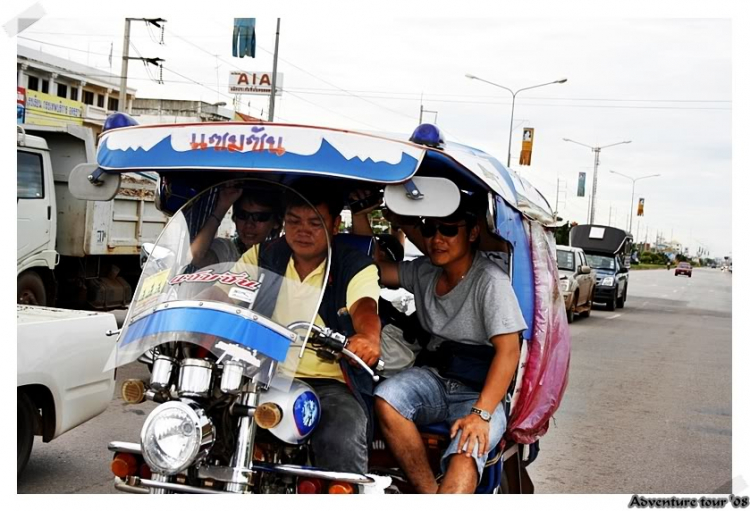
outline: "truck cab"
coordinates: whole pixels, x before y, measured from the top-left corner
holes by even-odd
[[[588,265],[596,272],[596,284],[594,294],[594,301],[605,304],[608,310],[613,310],[624,307],[627,296],[629,280],[630,256],[632,249],[633,239],[632,235],[622,230],[608,226],[596,225],[579,225],[572,228],[570,232],[570,244],[585,251]]]
[[[96,161],[96,141],[91,128],[73,124],[61,126],[18,125],[17,156],[18,199],[17,204],[17,253],[18,303],[79,309],[109,310],[128,305],[140,274],[140,253],[144,243],[153,243],[166,222],[166,217],[156,207],[156,177],[145,173],[130,173],[123,175],[121,185],[112,200],[104,201],[83,200],[75,197],[69,189],[70,177],[77,166]]]
[[[40,137],[26,134],[23,128],[19,127],[17,134],[17,262],[18,302],[23,304],[38,305],[46,305],[55,292],[52,272],[59,261],[59,255],[55,248],[57,231],[56,213],[57,208],[54,190],[54,182],[49,149],[45,140]]]

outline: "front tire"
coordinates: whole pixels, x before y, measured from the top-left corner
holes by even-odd
[[[625,287],[623,291],[622,296],[616,299],[616,307],[619,308],[624,308],[626,299],[627,291],[627,287]]]
[[[609,299],[606,303],[606,309],[609,311],[614,311],[616,308],[616,302],[615,298],[611,298],[613,299]]]
[[[574,313],[578,299],[578,294],[574,295],[573,301],[571,307],[566,311],[567,321],[570,325],[574,320]]]
[[[591,311],[593,307],[593,292],[592,292],[586,305],[586,310],[580,313],[581,318],[586,318],[590,317]]]
[[[47,295],[43,280],[37,272],[28,270],[22,273],[17,280],[17,304],[47,306]]]
[[[30,457],[33,444],[35,428],[35,418],[36,412],[32,402],[24,392],[17,392],[17,476],[23,471]]]

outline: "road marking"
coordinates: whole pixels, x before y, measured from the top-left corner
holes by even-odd
[[[614,319],[621,316],[623,314],[615,314],[615,315],[605,318],[607,319]]]
[[[641,306],[640,308],[642,308],[646,306],[649,302],[647,301],[645,301]]]

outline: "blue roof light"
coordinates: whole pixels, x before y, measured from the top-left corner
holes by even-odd
[[[433,124],[425,123],[418,126],[414,131],[409,140],[417,144],[435,148],[443,148],[445,141],[442,133],[438,127]]]
[[[119,112],[115,112],[107,117],[104,123],[103,132],[113,129],[126,127],[133,126],[138,126],[138,122],[129,115],[125,113]]]

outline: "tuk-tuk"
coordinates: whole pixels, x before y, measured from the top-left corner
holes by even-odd
[[[172,217],[154,246],[147,247],[142,274],[109,366],[119,366],[139,360],[150,366],[150,382],[127,382],[122,393],[131,404],[148,399],[161,404],[146,418],[139,443],[111,441],[116,489],[134,493],[265,493],[402,491],[397,466],[383,466],[382,443],[374,439],[371,451],[380,464],[367,474],[337,473],[311,467],[305,446],[316,423],[317,396],[294,377],[303,350],[313,349],[321,356],[349,356],[344,336],[314,324],[324,289],[310,286],[289,323],[271,320],[262,292],[279,285],[284,276],[253,266],[239,274],[233,261],[220,261],[207,268],[197,263],[194,246],[207,224],[215,222],[213,238],[234,234],[231,213],[219,217],[214,213],[223,190],[233,187],[279,200],[287,194],[305,195],[293,185],[302,177],[324,186],[351,189],[366,186],[384,191],[386,208],[410,216],[448,216],[457,206],[457,191],[486,196],[487,209],[481,221],[481,251],[509,275],[528,329],[521,334],[521,361],[504,403],[508,421],[504,439],[491,454],[477,493],[533,492],[533,486],[524,468],[536,458],[539,441],[561,401],[567,382],[570,339],[555,261],[554,216],[546,199],[529,183],[488,154],[464,145],[446,142],[436,125],[422,124],[409,136],[397,138],[322,127],[272,123],[217,123],[135,126],[127,117],[116,113],[100,137],[96,164],[76,167],[69,186],[75,195],[91,200],[108,200],[117,190],[121,173],[146,172],[158,174],[157,206]],[[230,304],[211,301],[205,290],[215,285],[225,286],[234,301]],[[435,425],[424,432],[427,439],[447,435],[449,425]],[[369,368],[360,360],[361,369],[377,381],[379,368]],[[279,224],[273,236],[283,235],[284,226]]]

